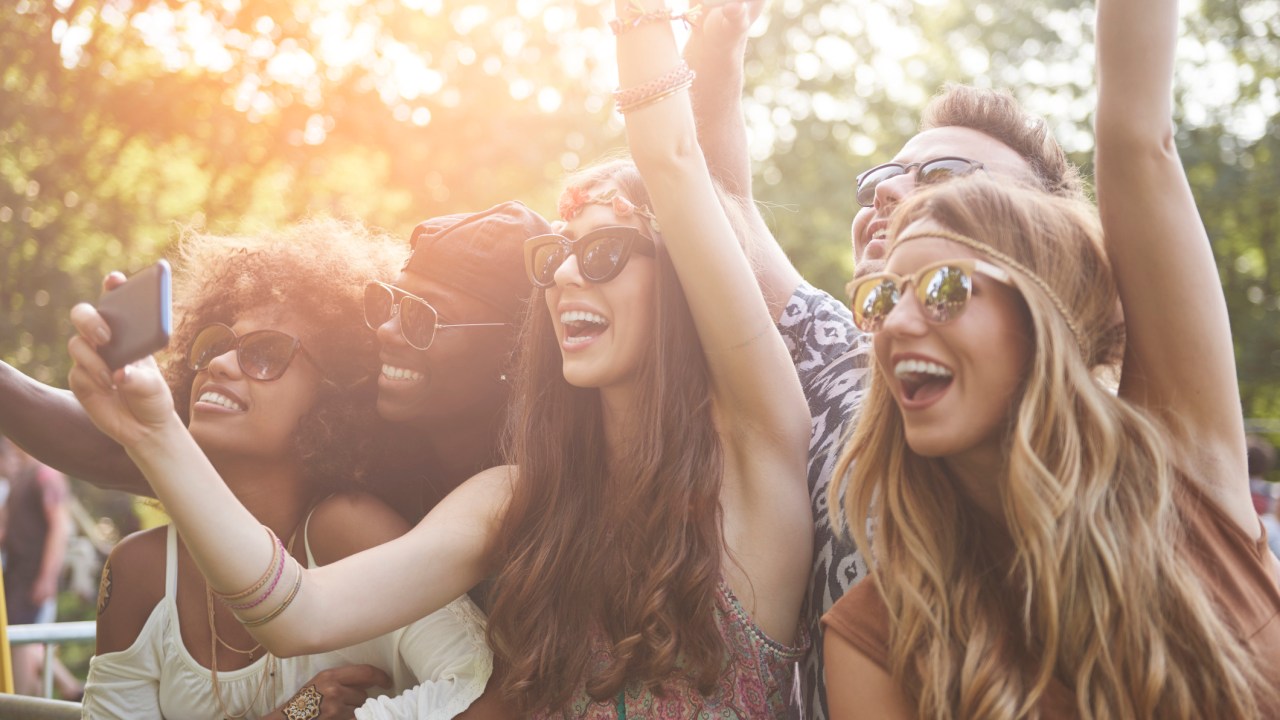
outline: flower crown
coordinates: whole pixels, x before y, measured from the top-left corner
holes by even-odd
[[[558,213],[563,220],[568,221],[578,216],[586,205],[591,204],[610,206],[614,213],[620,217],[639,216],[645,219],[650,229],[655,235],[660,233],[658,221],[652,210],[643,205],[637,205],[624,196],[620,195],[615,188],[596,195],[590,195],[585,186],[574,186],[566,189],[559,198]]]

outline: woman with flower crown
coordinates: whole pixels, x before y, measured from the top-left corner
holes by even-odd
[[[276,544],[225,488],[177,419],[151,360],[137,363],[107,382],[92,339],[101,319],[87,306],[76,310],[71,385],[96,423],[123,445],[153,485],[217,594],[235,599],[240,619],[267,648],[282,654],[313,652],[385,632],[433,611],[489,575],[494,575],[488,638],[504,673],[502,690],[522,714],[534,717],[759,718],[785,716],[795,660],[809,642],[797,628],[811,551],[811,522],[804,473],[809,432],[808,414],[793,366],[739,244],[744,228],[736,202],[718,195],[697,144],[689,96],[692,73],[679,57],[670,22],[697,18],[666,11],[654,0],[619,4],[616,31],[621,84],[618,99],[634,160],[608,163],[569,178],[556,233],[528,239],[525,265],[538,292],[523,328],[507,449],[510,462],[465,482],[404,537],[324,568],[308,569],[287,561],[267,588],[260,579],[273,573]]]

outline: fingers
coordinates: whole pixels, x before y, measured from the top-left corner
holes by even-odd
[[[73,363],[69,379],[70,387],[77,396],[83,396],[89,392],[113,391],[117,386],[116,381],[105,362],[98,353],[97,347],[82,335],[75,335],[68,342],[68,351]],[[124,379],[123,374],[119,374],[119,379]]]
[[[109,342],[111,335],[110,328],[94,306],[87,303],[79,303],[71,309],[70,318],[77,332],[92,343],[96,347]]]
[[[111,290],[125,283],[127,279],[124,274],[118,271],[112,271],[103,279],[103,292]]]
[[[391,687],[392,680],[388,674],[379,668],[366,664],[359,665],[349,665],[331,669],[324,672],[331,674],[331,679],[343,685],[356,688],[365,689],[375,686],[382,687]]]

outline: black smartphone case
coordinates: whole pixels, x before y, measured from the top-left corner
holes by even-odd
[[[154,265],[134,275],[125,284],[103,294],[96,307],[111,329],[111,341],[98,349],[110,369],[114,370],[166,347],[171,333],[170,304],[170,267],[166,261],[161,260]]]

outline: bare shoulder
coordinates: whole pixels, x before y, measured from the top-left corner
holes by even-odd
[[[135,533],[123,539],[113,548],[103,568],[97,605],[98,626],[96,650],[98,654],[125,650],[134,643],[155,607],[164,598],[166,563],[166,539],[169,530],[167,526]]]
[[[861,718],[881,720],[907,720],[915,716],[905,694],[887,671],[835,632],[826,632],[824,642],[825,677],[830,717],[834,720],[855,720]]]
[[[410,526],[400,515],[378,498],[366,493],[346,492],[332,495],[320,502],[313,511],[307,529],[307,538],[313,554],[320,565],[328,564],[396,538],[407,532]]]

